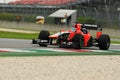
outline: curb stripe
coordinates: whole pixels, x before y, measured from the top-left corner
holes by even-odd
[[[26,52],[30,53],[29,52],[33,53],[44,52],[102,52],[100,53],[105,52],[105,53],[110,52],[120,52],[120,50],[94,50],[80,49],[82,50],[78,49],[71,49],[67,48],[69,49],[61,48],[42,48],[38,49],[40,48],[34,49],[36,48],[32,48],[24,49],[26,48],[21,49],[9,48],[0,48],[0,52],[24,52],[28,53]]]
[[[0,52],[10,52],[5,50],[4,50],[0,50]]]

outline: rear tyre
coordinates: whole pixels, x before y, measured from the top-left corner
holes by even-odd
[[[44,30],[43,30],[39,33],[38,38],[38,39],[43,40],[47,40],[48,43],[49,41],[49,37],[50,33],[48,31]],[[39,43],[39,47],[40,46],[46,47],[48,45],[45,43]]]
[[[81,49],[83,46],[84,41],[83,43],[84,40],[83,39],[83,35],[79,34],[75,34],[75,36],[73,38],[73,47],[76,49]]]
[[[109,35],[103,34],[102,34],[98,40],[98,45],[99,49],[104,50],[108,50],[110,46],[110,39]]]

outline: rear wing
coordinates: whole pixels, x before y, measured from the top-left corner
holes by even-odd
[[[95,30],[102,31],[102,29],[100,25],[88,24],[82,24],[82,26],[80,27],[85,28],[89,30]]]

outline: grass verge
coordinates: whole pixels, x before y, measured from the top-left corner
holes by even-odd
[[[22,39],[30,39],[37,38],[38,34],[39,33],[31,33],[33,34],[29,33],[20,33],[12,32],[8,32],[0,31],[0,38],[9,38]]]
[[[22,39],[33,39],[38,37],[38,33],[31,33],[33,34],[29,33],[24,33],[10,32],[0,31],[0,38],[9,38]],[[111,41],[111,43],[116,44],[120,44],[120,42],[116,41]]]
[[[116,41],[111,41],[112,44],[120,44],[120,42]]]

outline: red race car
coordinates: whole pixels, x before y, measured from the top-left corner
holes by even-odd
[[[76,23],[72,28],[72,29],[67,31],[61,30],[59,30],[61,31],[52,35],[50,35],[50,33],[48,31],[44,30],[40,31],[40,33],[38,37],[38,39],[33,39],[32,42],[34,44],[39,44],[41,46],[47,47],[47,45],[58,45],[60,47],[72,47],[76,49],[80,49],[84,47],[93,47],[91,46],[99,47],[99,49],[104,50],[108,50],[110,46],[110,39],[109,35],[105,34],[102,34],[102,30],[101,26],[97,25],[85,24]],[[90,34],[89,30],[96,30],[96,35],[95,37]]]

